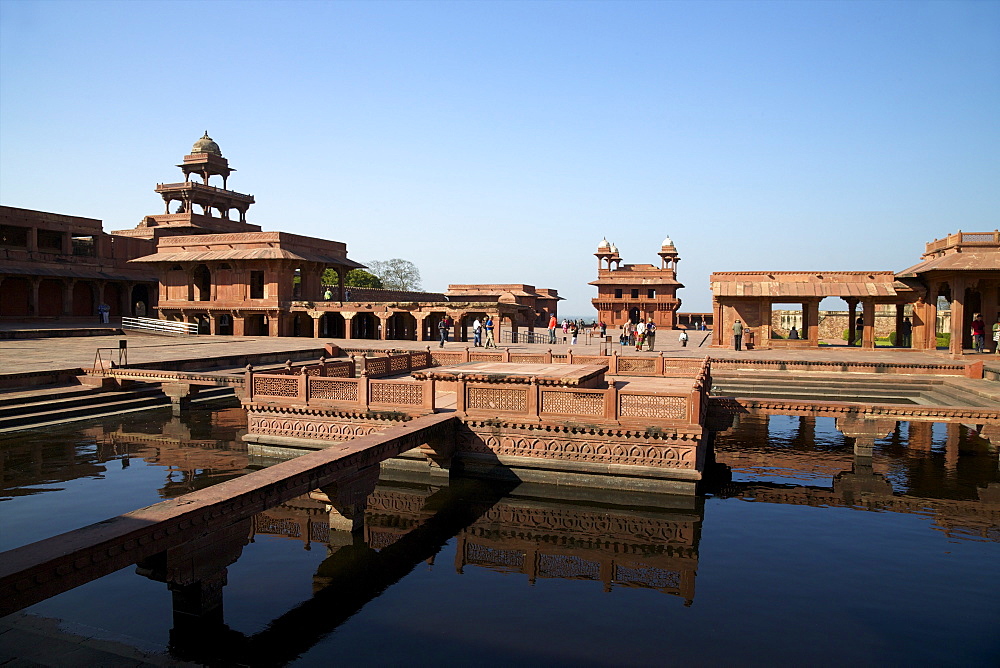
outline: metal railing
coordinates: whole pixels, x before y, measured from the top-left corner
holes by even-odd
[[[122,329],[132,329],[142,331],[175,334],[194,335],[198,334],[198,325],[195,323],[189,323],[174,321],[159,320],[155,319],[138,317],[134,318],[128,317],[122,317]]]

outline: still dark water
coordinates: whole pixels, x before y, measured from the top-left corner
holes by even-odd
[[[851,440],[838,433],[832,419],[751,415],[717,438],[717,458],[732,474],[708,495],[637,501],[630,497],[568,499],[556,488],[454,479],[448,488],[386,474],[370,499],[363,539],[328,530],[325,500],[319,495],[300,497],[253,519],[217,548],[236,559],[225,573],[224,619],[206,618],[189,625],[174,621],[172,594],[165,585],[128,568],[28,608],[25,613],[60,620],[62,630],[210,665],[462,665],[495,666],[825,665],[1000,666],[1000,476],[996,449],[967,426],[903,424],[876,445],[873,458],[854,458]],[[0,549],[8,549],[243,474],[253,464],[239,440],[244,420],[241,409],[197,410],[181,421],[156,411],[1,439],[3,485],[0,491]]]

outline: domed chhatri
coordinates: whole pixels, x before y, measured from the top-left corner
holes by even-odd
[[[666,236],[661,245],[661,247],[665,248],[667,247],[671,247],[675,246],[672,240],[669,236]]]
[[[609,250],[611,245],[609,241],[604,237],[598,246],[598,251],[605,250]]]
[[[219,145],[210,138],[206,130],[203,136],[195,142],[191,150],[191,154],[208,153],[223,157]]]

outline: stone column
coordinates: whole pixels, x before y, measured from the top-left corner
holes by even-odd
[[[904,304],[896,304],[895,325],[895,336],[896,340],[895,347],[902,347],[901,334],[902,326],[904,322]]]
[[[280,312],[272,312],[268,314],[268,336],[273,337],[277,337],[282,335],[282,323],[283,317]]]
[[[62,254],[72,256],[73,254],[72,240],[72,236],[70,232],[65,232],[61,234],[62,248]],[[95,240],[95,245],[96,243],[96,238]],[[95,246],[95,251],[96,249],[96,244]]]
[[[217,320],[220,314],[214,314],[210,312],[208,313],[209,327],[209,331],[210,335],[216,335],[218,331],[218,327]]]
[[[385,313],[375,313],[379,321],[379,339],[384,341],[388,339],[388,322],[391,315],[390,311]]]
[[[62,315],[67,316],[71,316],[73,311],[73,294],[75,283],[75,279],[65,279],[63,282],[63,310]]]
[[[857,301],[853,299],[847,299],[846,301],[848,305],[848,321],[847,325],[848,333],[847,346],[854,346],[856,342],[856,337],[855,322],[857,317],[856,312]]]
[[[41,279],[37,277],[32,277],[30,280],[29,305],[29,316],[39,316],[39,291]]]
[[[875,304],[873,300],[862,300],[863,312],[863,320],[864,324],[862,346],[863,349],[874,350],[875,346]]]
[[[233,336],[245,336],[245,319],[242,315],[238,315],[235,311],[233,314]]]
[[[759,349],[769,349],[772,335],[772,305],[770,301],[766,299],[761,299],[759,306],[759,316],[761,323],[759,340],[755,342],[755,347]]]
[[[953,278],[950,282],[952,295],[951,310],[951,320],[950,327],[951,335],[949,349],[950,354],[955,357],[959,357],[963,354],[965,327],[965,281],[960,278]]]
[[[26,248],[28,252],[37,252],[37,231],[38,231],[36,227],[29,227],[27,233],[27,248]]]
[[[353,320],[357,313],[348,311],[340,312],[344,319],[344,338],[348,340],[353,339],[353,328],[352,326]]]
[[[819,301],[808,301],[802,304],[806,331],[799,335],[807,339],[810,347],[819,347]]]
[[[713,316],[712,339],[712,346],[725,347],[725,340],[723,337],[724,322],[723,313],[724,312],[723,305],[718,300],[713,299]]]
[[[429,340],[425,334],[425,322],[429,314],[425,313],[419,313],[413,313],[416,320],[416,336],[415,340],[420,341],[424,341]]]
[[[997,322],[1000,322],[1000,293],[1000,281],[995,280],[991,281],[984,279],[980,279],[980,290],[982,305],[982,310],[983,318],[986,323],[986,336],[987,340],[984,349],[988,351],[994,350],[994,345],[1000,345],[992,343],[992,325]]]

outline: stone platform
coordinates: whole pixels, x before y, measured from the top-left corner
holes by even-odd
[[[590,364],[529,364],[494,362],[469,362],[456,365],[436,367],[413,372],[413,377],[420,380],[431,379],[438,381],[457,381],[460,376],[468,380],[515,383],[527,383],[533,380],[541,385],[588,388],[597,388],[605,385],[606,366]]]

